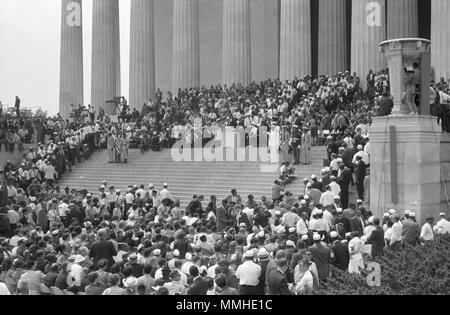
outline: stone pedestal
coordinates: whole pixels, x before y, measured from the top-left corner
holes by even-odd
[[[318,46],[318,73],[323,74],[332,75],[349,69],[347,69],[346,20],[346,0],[319,0],[319,23]]]
[[[199,26],[199,0],[174,0],[173,37],[173,55],[172,78],[172,91],[176,96],[179,88],[183,89],[194,87],[199,87],[200,83],[200,61]]]
[[[239,83],[247,85],[251,82],[251,70],[250,13],[250,0],[223,0],[223,40],[222,83],[229,86],[235,83]]]
[[[387,39],[401,38],[410,37],[418,37],[418,5],[417,0],[387,0]]]
[[[407,209],[416,212],[418,221],[423,224],[427,215],[437,216],[440,211],[441,195],[441,164],[440,151],[441,133],[435,117],[425,116],[391,115],[391,116],[373,118],[373,124],[370,129],[371,158],[370,179],[370,209],[376,217],[381,217],[388,209],[393,208],[402,213]]]
[[[283,82],[286,80],[292,81],[295,77],[302,77],[311,73],[311,13],[310,0],[281,0],[280,51],[280,78]]]
[[[432,65],[435,70],[435,80],[439,81],[441,77],[450,78],[450,29],[448,25],[450,14],[450,1],[446,0],[432,0],[431,39],[433,44],[432,55]]]
[[[376,73],[385,68],[386,63],[384,58],[378,47],[379,43],[385,40],[386,26],[384,13],[386,8],[385,0],[353,0],[352,5],[352,19],[351,71],[356,73],[361,79],[361,86],[365,89],[367,86],[366,76],[371,69]]]
[[[441,189],[441,199],[440,197],[441,202],[440,206],[441,211],[450,215],[450,134],[446,133],[441,134],[440,153]]]
[[[106,103],[106,101],[112,101],[114,97],[121,96],[120,81],[120,40],[119,17],[119,4],[118,0],[93,0],[92,59],[92,82],[91,86],[92,90],[91,99],[91,103],[97,111],[101,107],[105,110],[105,114],[112,115],[116,109],[115,103]]]
[[[140,111],[142,107],[149,99],[154,97],[155,93],[155,54],[154,31],[154,15],[153,0],[131,0],[131,14],[130,37],[130,76],[129,99],[129,104]]]
[[[72,106],[84,105],[83,94],[83,50],[82,7],[81,0],[62,0],[62,7],[61,34],[60,85],[59,112],[64,119],[68,119],[72,110]]]

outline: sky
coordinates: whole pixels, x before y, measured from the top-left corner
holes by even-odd
[[[61,0],[0,0],[0,101],[5,105],[13,106],[16,94],[21,100],[21,106],[35,110],[39,107],[53,115],[58,112],[59,102],[60,37],[61,9]],[[120,0],[121,48],[121,83],[122,95],[128,98],[129,74],[129,46],[130,18],[130,0]],[[90,104],[92,27],[92,0],[83,0],[83,28],[84,62],[84,98],[85,104]]]

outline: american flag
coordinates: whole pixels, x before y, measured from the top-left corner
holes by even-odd
[[[122,144],[120,139],[117,137],[115,140],[115,150],[118,152],[122,151],[121,150],[121,144]]]

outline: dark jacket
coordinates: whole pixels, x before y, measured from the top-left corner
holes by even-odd
[[[409,220],[405,220],[403,223],[403,231],[402,229],[403,242],[413,246],[417,245],[420,239],[420,235],[421,231],[419,224],[413,221]]]
[[[195,296],[206,295],[208,290],[208,282],[200,277],[197,277],[193,282],[191,286],[190,286],[188,290],[187,295],[193,295]]]
[[[375,230],[373,230],[371,234],[367,240],[367,243],[372,245],[372,249],[371,252],[372,258],[374,258],[379,255],[382,255],[383,253],[384,248],[385,244],[384,235],[384,231],[380,226],[376,226]]]
[[[350,220],[351,231],[354,232],[358,232],[358,237],[362,237],[364,234],[364,224],[360,221],[364,219],[355,215]]]
[[[348,269],[348,265],[350,260],[350,256],[347,244],[342,243],[341,241],[337,241],[332,244],[331,249],[334,252],[333,265],[337,268],[341,270],[345,271]]]
[[[332,262],[331,254],[331,250],[328,248],[323,246],[323,245],[319,243],[309,247],[309,251],[311,252],[312,257],[312,261],[315,262],[318,270],[319,279],[322,280],[326,280],[329,276],[330,270],[330,266],[329,266]]]
[[[110,241],[95,241],[91,246],[89,257],[93,258],[94,268],[97,268],[97,264],[100,259],[107,259],[108,261],[108,269],[111,268],[111,267],[114,263],[113,257],[117,255],[117,252],[112,242]]]
[[[278,268],[273,270],[269,273],[267,281],[268,281],[269,296],[270,295],[291,295],[291,293],[289,289],[286,277]]]

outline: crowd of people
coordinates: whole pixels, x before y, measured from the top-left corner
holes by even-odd
[[[401,250],[405,246],[429,246],[438,235],[450,233],[449,222],[444,212],[437,218],[427,217],[427,223],[420,228],[412,211],[389,209],[382,218],[375,218],[367,207],[370,148],[368,129],[372,117],[379,114],[381,99],[388,94],[388,71],[367,75],[368,91],[363,93],[358,76],[345,72],[332,76],[306,77],[285,82],[268,80],[259,84],[224,86],[183,90],[164,99],[161,91],[139,111],[126,107],[116,123],[107,116],[79,105],[70,121],[57,116],[53,118],[41,117],[33,121],[37,150],[30,149],[19,165],[7,164],[0,174],[0,261],[1,265],[0,294],[173,295],[268,295],[308,294],[327,284],[331,266],[353,273],[359,273],[367,261],[376,260],[386,248]],[[304,190],[292,193],[277,179],[272,187],[272,195],[257,200],[251,195],[244,200],[234,188],[224,201],[196,195],[185,208],[170,191],[168,183],[157,189],[154,185],[131,185],[124,192],[104,181],[97,192],[77,191],[57,186],[58,177],[98,149],[108,149],[110,163],[127,162],[127,150],[134,142],[137,148],[160,150],[194,130],[194,120],[200,118],[203,126],[244,126],[250,132],[263,126],[270,130],[279,129],[281,163],[287,173],[289,164],[308,164],[311,145],[327,145],[327,154],[321,176],[316,174],[304,179]],[[353,184],[357,187],[358,201],[350,201],[350,188]],[[11,129],[12,121],[2,120],[7,129]]]

